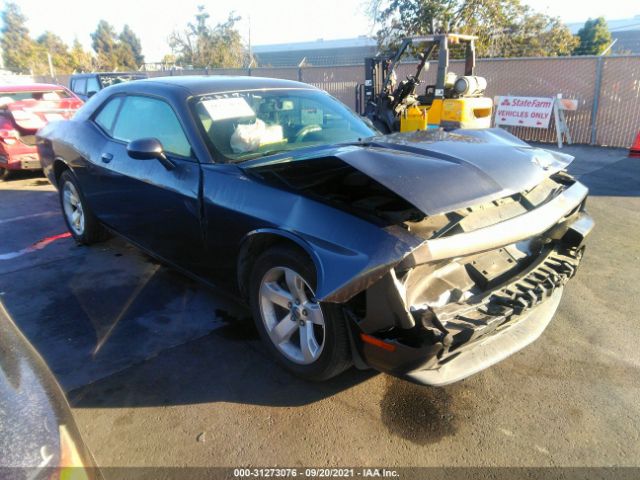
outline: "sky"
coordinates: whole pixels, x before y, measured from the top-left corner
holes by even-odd
[[[204,4],[210,14],[212,23],[224,21],[232,10],[243,17],[238,26],[244,40],[248,42],[250,29],[252,45],[258,45],[347,38],[373,34],[374,30],[365,12],[367,0],[218,0],[214,1],[199,0],[160,1],[156,0],[57,0],[53,3],[42,0],[16,0],[28,19],[27,24],[33,37],[51,29],[70,45],[76,37],[90,49],[90,33],[94,31],[99,20],[104,18],[120,32],[126,22],[140,37],[146,62],[160,61],[164,54],[171,52],[166,41],[171,32],[177,29],[181,30],[192,20],[199,4]],[[610,19],[630,18],[640,14],[640,0],[522,0],[527,4],[541,12],[560,17],[565,23],[580,22],[600,16]]]

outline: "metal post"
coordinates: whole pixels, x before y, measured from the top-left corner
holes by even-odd
[[[303,68],[306,62],[306,57],[305,57],[299,62],[298,67],[298,81],[301,82],[303,81]]]
[[[554,98],[553,111],[555,124],[558,148],[562,149],[562,126],[560,122],[560,115],[559,111],[560,105],[559,106],[560,99],[560,95],[559,93],[555,99]]]
[[[590,144],[595,146],[597,139],[597,116],[599,104],[599,99],[601,91],[601,86],[603,69],[604,57],[600,55],[597,59],[595,77],[594,96],[591,115],[591,133]]]
[[[52,81],[57,82],[57,80],[55,76],[54,71],[51,54],[48,52],[47,51],[47,56],[49,69],[50,75]]]

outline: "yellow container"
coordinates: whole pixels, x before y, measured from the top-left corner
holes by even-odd
[[[420,107],[428,109],[428,118],[429,122],[428,122],[431,127],[436,127],[440,126],[441,118],[443,107],[443,99],[434,99],[430,106]]]
[[[403,113],[400,119],[400,132],[407,132],[419,130],[425,130],[427,127],[427,119],[428,117],[426,109],[413,106],[406,109]]]
[[[469,98],[448,99],[444,100],[442,109],[441,124],[462,128],[490,128],[493,105],[492,99],[485,97],[467,97]]]

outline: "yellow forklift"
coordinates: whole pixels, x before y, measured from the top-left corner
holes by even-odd
[[[413,131],[437,127],[448,129],[459,128],[489,128],[493,107],[492,100],[484,96],[486,80],[475,75],[475,36],[456,34],[434,34],[425,36],[405,38],[395,56],[378,56],[365,59],[365,83],[357,87],[356,94],[356,110],[371,120],[376,127],[384,133]],[[414,52],[418,50],[419,63],[415,74],[407,76],[406,80],[397,82],[396,68],[409,49]],[[463,45],[465,53],[465,68],[463,76],[458,76],[453,72],[449,72],[449,51],[451,45]],[[417,87],[421,84],[420,75],[429,69],[430,56],[437,54],[438,69],[434,85],[427,85],[423,94],[418,94]]]

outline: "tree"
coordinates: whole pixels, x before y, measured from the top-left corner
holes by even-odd
[[[129,44],[121,42],[117,44],[114,54],[115,53],[116,64],[119,69],[130,70],[137,70],[139,66],[135,59],[135,56]]]
[[[134,63],[137,67],[144,63],[144,55],[142,55],[142,48],[141,43],[139,38],[128,25],[125,24],[121,33],[119,39],[122,45],[127,45],[130,49],[132,56],[133,54]]]
[[[230,12],[227,20],[212,27],[208,25],[209,15],[201,4],[195,17],[195,23],[189,23],[183,32],[174,32],[169,38],[169,44],[178,62],[184,65],[190,65],[196,68],[221,67],[239,67],[243,64],[245,53],[240,34],[235,25],[241,18]]]
[[[96,62],[98,69],[107,70],[137,70],[139,66],[144,60],[141,50],[141,44],[139,39],[127,24],[125,25],[120,35],[116,35],[114,28],[105,20],[101,20],[98,24],[95,32],[91,34],[92,42],[92,47],[96,53]]]
[[[29,32],[26,26],[26,18],[22,13],[17,4],[12,2],[7,2],[2,15],[3,26],[1,31],[2,35],[0,42],[5,68],[17,71],[26,72],[33,69],[33,63],[36,47],[33,41],[29,36]]]
[[[117,52],[118,42],[118,38],[112,26],[106,20],[100,20],[95,31],[90,35],[92,39],[92,47],[96,53],[97,57],[96,59],[98,68],[108,70],[115,70],[119,66],[118,62],[119,52]]]
[[[612,42],[612,38],[605,19],[601,17],[594,19],[588,19],[578,33],[579,45],[577,45],[574,51],[575,55],[601,55]]]
[[[559,19],[533,12],[528,6],[520,4],[520,0],[369,0],[369,14],[378,26],[378,42],[382,47],[395,48],[404,37],[440,32],[452,32],[477,35],[479,38],[476,45],[478,56],[546,56],[567,55],[571,53],[577,41]],[[460,52],[454,50],[452,54],[455,58]]]
[[[77,38],[75,38],[70,53],[71,64],[73,71],[82,72],[90,72],[93,68],[93,60],[91,55],[89,52],[85,51],[82,45]]]
[[[48,31],[39,36],[36,42],[38,47],[36,51],[38,52],[37,59],[34,63],[38,65],[46,62],[45,69],[48,73],[48,65],[47,54],[51,55],[52,63],[56,73],[63,74],[71,73],[73,70],[72,59],[67,46],[60,37]]]

